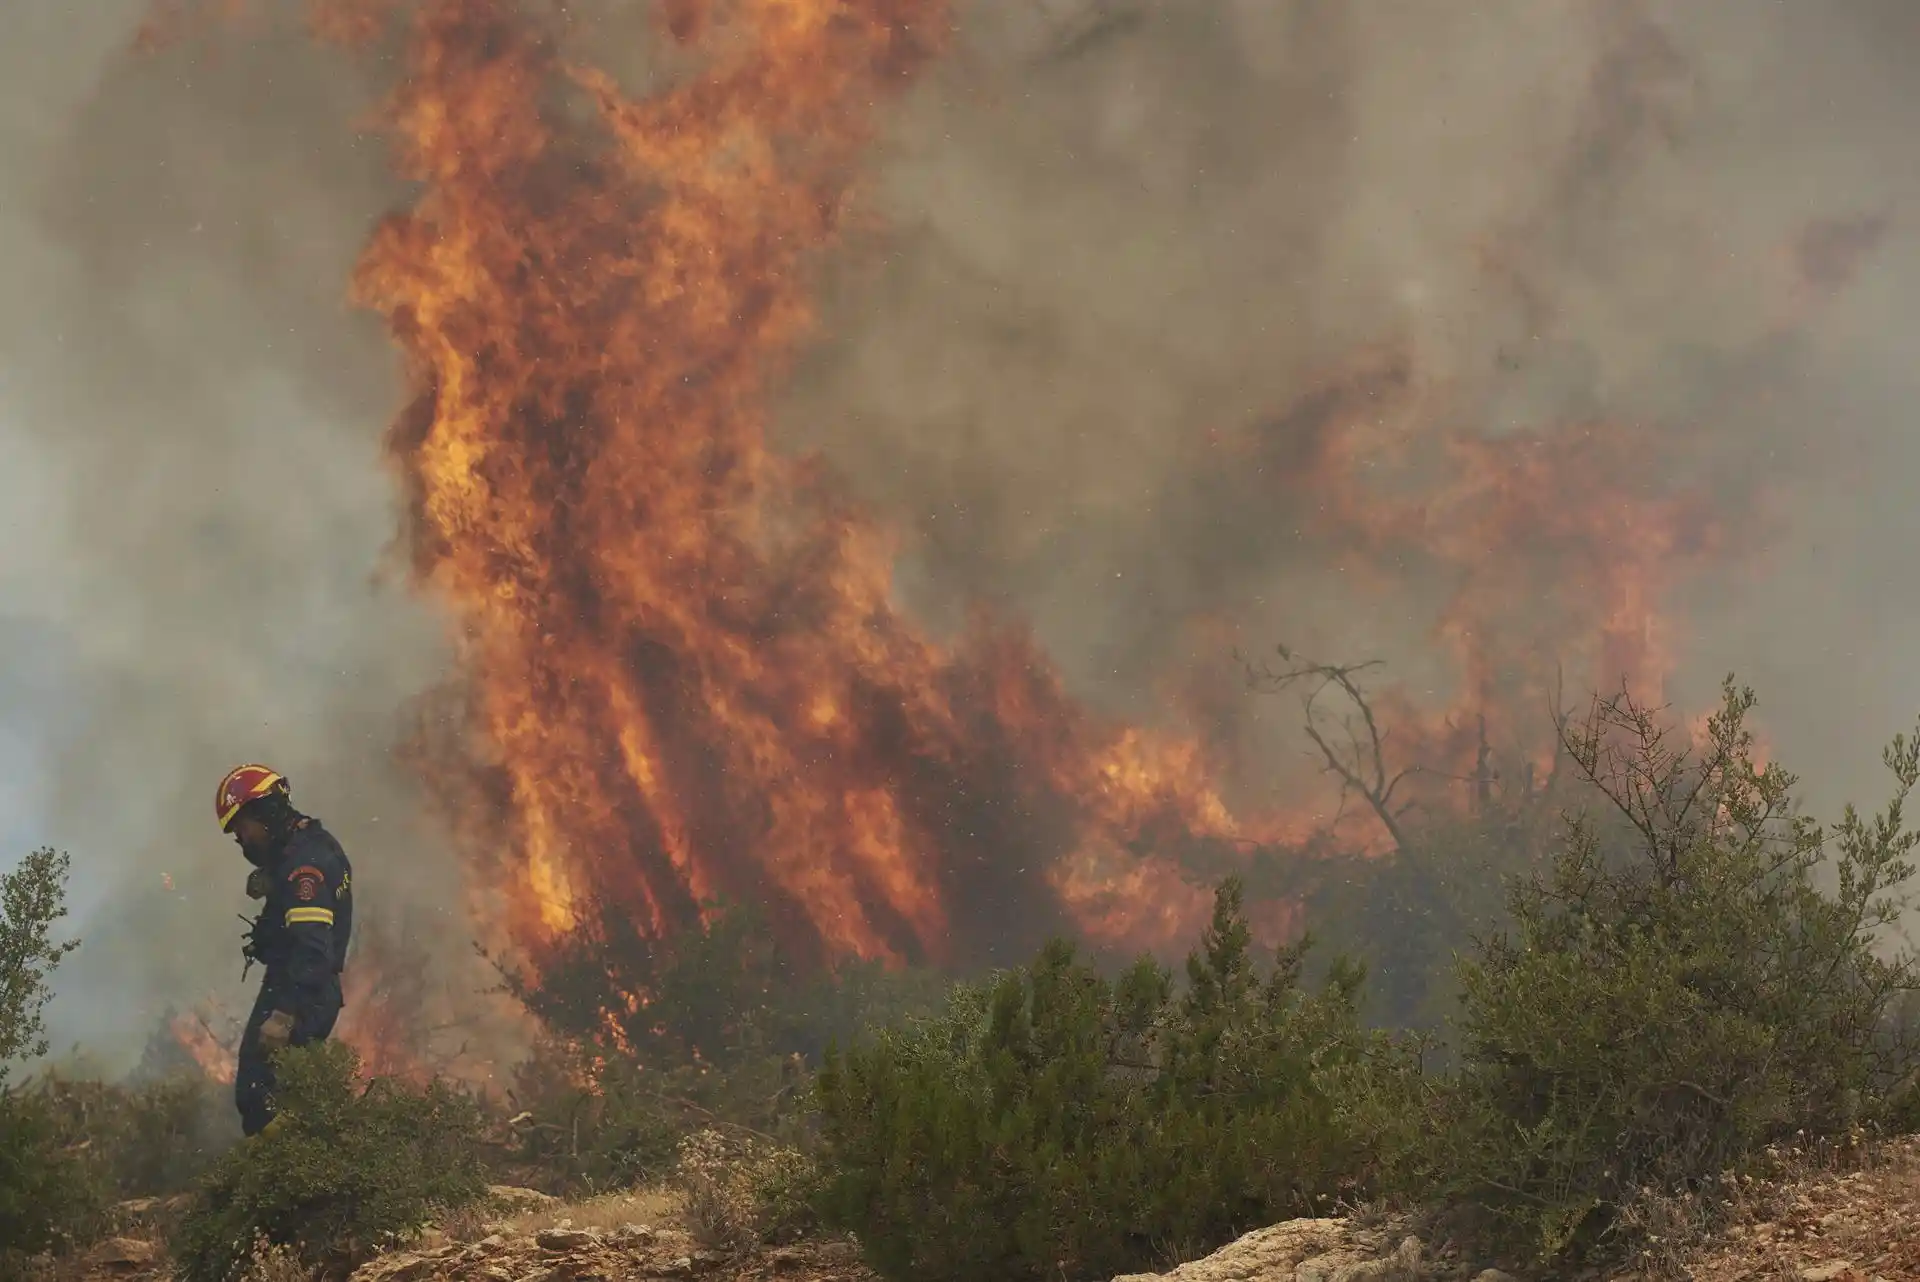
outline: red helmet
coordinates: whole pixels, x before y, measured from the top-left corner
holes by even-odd
[[[269,767],[257,764],[249,764],[236,767],[223,778],[216,793],[216,817],[223,831],[229,831],[236,814],[249,802],[277,793],[285,796],[290,789],[284,777]]]

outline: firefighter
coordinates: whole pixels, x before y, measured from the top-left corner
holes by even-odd
[[[282,1049],[326,1040],[343,1008],[341,978],[352,927],[351,866],[340,844],[318,821],[293,809],[287,779],[267,766],[247,764],[228,772],[216,792],[216,813],[223,831],[232,834],[252,869],[246,886],[249,897],[264,902],[244,948],[247,961],[262,963],[266,972],[237,1053],[235,1095],[244,1133],[251,1138],[273,1122],[274,1056]]]

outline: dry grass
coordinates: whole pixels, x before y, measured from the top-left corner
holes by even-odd
[[[301,1263],[292,1251],[287,1248],[263,1245],[257,1248],[243,1275],[243,1282],[310,1282],[316,1271]]]
[[[1798,1278],[1803,1271],[1827,1266],[1835,1282],[1920,1278],[1920,1139],[1906,1139],[1772,1153],[1774,1172],[1767,1178],[1738,1177],[1721,1181],[1712,1198],[1648,1199],[1629,1209],[1632,1225],[1648,1236],[1649,1246],[1634,1276],[1646,1279],[1690,1278],[1708,1282],[1753,1278]]]
[[[564,1227],[610,1232],[628,1224],[638,1224],[657,1229],[680,1229],[685,1200],[676,1192],[661,1187],[609,1194],[547,1208],[526,1211],[496,1220],[518,1232],[530,1234],[545,1228]]]
[[[538,1205],[503,1208],[497,1202],[455,1212],[408,1244],[410,1250],[427,1250],[451,1243],[471,1243],[497,1233],[529,1236],[544,1229],[563,1227],[610,1233],[628,1225],[640,1225],[659,1231],[684,1231],[684,1200],[678,1192],[667,1188],[645,1188],[568,1201],[545,1201]]]

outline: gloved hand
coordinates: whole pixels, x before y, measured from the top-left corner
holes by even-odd
[[[246,884],[246,893],[248,898],[255,900],[263,900],[267,896],[270,884],[269,878],[265,870],[256,868],[249,873]]]
[[[276,1010],[270,1014],[261,1026],[259,1037],[261,1046],[269,1055],[289,1045],[294,1027],[294,1017],[291,1013]]]

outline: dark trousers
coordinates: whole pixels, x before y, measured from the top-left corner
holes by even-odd
[[[303,1011],[285,987],[270,974],[261,987],[238,1048],[235,1078],[235,1098],[245,1136],[255,1136],[272,1121],[276,1110],[272,1095],[276,1083],[271,1058],[260,1042],[261,1026],[274,1011],[285,1009],[296,1016],[290,1045],[301,1046],[325,1040],[332,1032],[342,1007],[338,983],[334,984],[326,999]]]

